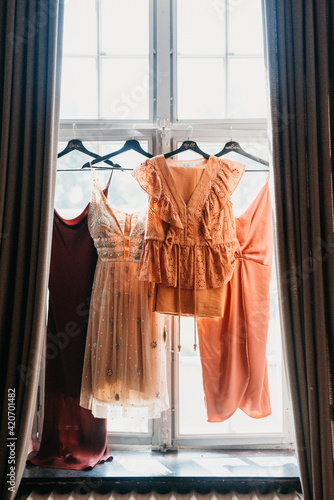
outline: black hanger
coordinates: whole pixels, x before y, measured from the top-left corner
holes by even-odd
[[[204,158],[209,159],[210,155],[206,153],[200,149],[195,141],[189,140],[185,140],[178,149],[174,150],[163,155],[167,159],[175,155],[188,150],[191,150],[199,154],[204,157]]]
[[[106,161],[110,158],[117,155],[121,154],[129,150],[133,150],[144,156],[148,158],[152,158],[154,156],[153,155],[143,149],[138,141],[139,140],[131,139],[129,141],[128,139],[120,149],[106,155],[98,158],[92,161],[91,166],[101,162],[102,161]],[[86,168],[91,165],[90,164],[87,163],[82,166],[82,168]],[[125,170],[133,170],[131,169],[122,169]]]
[[[265,160],[255,156],[243,150],[238,142],[234,141],[230,141],[226,143],[224,147],[220,152],[215,155],[216,157],[220,157],[225,155],[231,152],[235,152],[252,160],[256,162],[260,163],[264,165],[269,166],[269,162]]]
[[[81,140],[75,139],[71,139],[67,144],[64,150],[58,153],[57,158],[60,158],[65,155],[68,154],[74,150],[77,150],[81,152],[94,158],[102,158],[97,154],[87,149],[83,144]],[[116,165],[111,161],[105,161],[112,167],[122,168],[120,166]],[[61,171],[68,171],[68,170],[72,171],[79,170],[77,169],[58,169]]]

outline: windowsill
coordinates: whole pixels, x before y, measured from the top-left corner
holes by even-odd
[[[82,471],[46,468],[28,465],[25,470],[20,489],[25,492],[41,488],[43,492],[50,490],[57,486],[57,492],[62,485],[68,492],[69,487],[84,489],[87,491],[109,492],[113,490],[124,493],[134,490],[144,493],[155,490],[161,493],[172,491],[183,493],[195,490],[200,493],[213,491],[224,493],[231,491],[248,492],[254,489],[264,494],[279,489],[282,493],[294,490],[301,492],[298,467],[293,452],[277,450],[255,451],[232,451],[182,450],[178,452],[153,452],[146,448],[138,450],[112,450],[114,460],[97,466],[91,470]]]

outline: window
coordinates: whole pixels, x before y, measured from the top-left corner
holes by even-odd
[[[74,135],[90,149],[102,155],[117,149],[130,137],[138,139],[144,149],[156,154],[175,148],[185,139],[192,136],[202,149],[211,154],[217,153],[230,138],[240,141],[244,149],[260,158],[269,159],[266,116],[266,87],[262,38],[261,0],[211,0],[126,0],[119,2],[112,0],[69,0],[66,4],[60,135],[59,151]],[[206,423],[199,353],[192,350],[193,319],[181,318],[182,348],[180,355],[176,352],[177,322],[172,318],[168,318],[168,358],[171,407],[160,420],[150,421],[138,412],[123,414],[121,410],[108,421],[113,443],[151,444],[155,448],[183,446],[270,446],[292,444],[291,413],[284,376],[277,298],[275,265],[272,274],[270,323],[267,352],[272,409],[272,416],[258,420],[252,419],[239,410],[227,421],[218,424]],[[57,174],[56,208],[68,217],[76,213],[86,205],[90,197],[91,181],[90,172],[66,172]],[[113,204],[121,210],[132,211],[146,205],[146,197],[129,173],[115,171],[110,189]],[[264,183],[267,175],[260,164],[245,158],[248,170],[233,197],[235,213],[242,213],[252,201]],[[85,155],[76,151],[59,159],[58,168],[79,168],[88,160]],[[124,166],[134,167],[144,159],[136,153],[130,152],[112,160]],[[100,174],[106,184],[110,171]],[[229,158],[243,161],[242,157],[230,153]],[[80,23],[75,22],[80,14]]]
[[[177,2],[175,22],[177,29],[176,39],[177,47],[177,68],[176,72],[177,92],[177,118],[183,120],[241,118],[266,118],[266,100],[262,29],[261,3],[257,0],[243,0],[235,2],[219,1],[206,2],[202,0],[184,0]]]
[[[152,115],[151,109],[152,77],[150,70],[150,33],[149,0],[113,2],[106,0],[97,1],[93,0],[70,0],[66,5],[64,36],[63,76],[61,114],[62,118],[83,119],[148,120]],[[76,22],[79,15],[81,22]]]

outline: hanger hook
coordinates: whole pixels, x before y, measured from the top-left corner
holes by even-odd
[[[132,135],[131,139],[134,140],[135,138],[135,124],[133,124],[132,129]]]
[[[76,123],[73,123],[72,127],[73,131],[73,138],[76,139],[76,127],[77,129]]]
[[[193,128],[190,124],[187,128],[187,133],[188,131],[187,138],[189,140],[190,140],[193,133]]]
[[[233,128],[231,124],[230,129],[230,140],[232,143],[233,139]]]

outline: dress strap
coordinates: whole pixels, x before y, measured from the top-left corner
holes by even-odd
[[[196,282],[196,271],[197,251],[197,245],[195,242],[194,249],[194,351],[196,351],[197,347],[197,334],[196,336],[197,330],[197,301]]]
[[[178,334],[178,352],[182,351],[181,350],[181,323],[180,319],[181,313],[181,297],[180,274],[180,253],[181,249],[180,247],[180,243],[177,243],[177,250],[178,258],[177,265],[178,275],[177,279],[178,295],[178,325],[179,329]],[[197,302],[196,281],[196,271],[197,265],[196,267],[197,244],[195,244],[194,249],[194,342],[193,346],[195,352],[197,349]]]
[[[181,311],[181,300],[180,279],[180,244],[178,241],[177,245],[178,253],[177,269],[178,275],[177,279],[178,293],[178,324],[179,328],[178,335],[178,352],[182,351],[181,350],[181,331],[180,333],[181,327],[181,323],[180,319]]]
[[[114,171],[112,170],[109,177],[108,181],[104,190],[106,195],[107,197],[108,195],[108,191],[110,184],[113,174]]]

